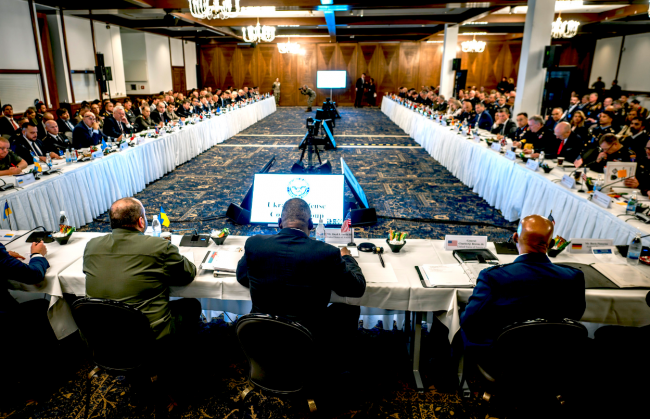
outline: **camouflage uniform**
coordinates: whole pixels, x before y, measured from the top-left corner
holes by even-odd
[[[309,96],[308,97],[307,104],[308,107],[307,112],[311,111],[311,108],[315,99],[316,99],[316,93],[310,88],[308,88],[304,90],[301,90],[301,94]]]

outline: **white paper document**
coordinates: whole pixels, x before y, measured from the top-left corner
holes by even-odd
[[[593,255],[596,259],[598,264],[599,263],[614,264],[623,265],[627,264],[626,258],[624,258],[620,255],[616,253],[616,248],[613,246],[604,246],[602,247],[592,247],[591,250]]]
[[[384,268],[381,264],[378,260],[376,263],[359,263],[359,268],[360,266],[367,283],[397,283],[398,281],[394,271],[391,263],[386,263]]]
[[[463,268],[460,264],[428,264],[420,266],[420,268],[424,281],[430,287],[465,288],[474,287],[474,285]]]
[[[10,241],[18,234],[10,230],[0,230],[0,243],[6,243]]]
[[[244,252],[232,252],[220,250],[208,250],[201,264],[201,269],[218,271],[223,272],[236,272],[238,262],[244,254]]]
[[[637,269],[627,265],[599,263],[596,263],[591,266],[621,288],[633,288],[637,287],[650,288],[650,278]]]
[[[348,251],[349,250],[352,257],[357,258],[359,257],[359,252],[357,248],[355,247],[348,247],[345,245],[339,244],[334,246],[340,249],[344,247],[347,247]]]

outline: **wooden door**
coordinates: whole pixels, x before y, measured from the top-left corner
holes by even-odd
[[[186,76],[184,67],[172,67],[172,72],[173,92],[186,92]]]

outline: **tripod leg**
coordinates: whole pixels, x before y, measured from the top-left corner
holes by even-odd
[[[319,164],[323,164],[322,163],[318,149],[318,146],[313,146],[319,162]]]

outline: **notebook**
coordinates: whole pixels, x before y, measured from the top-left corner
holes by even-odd
[[[424,287],[431,288],[473,288],[474,284],[465,270],[460,264],[429,264],[416,267],[416,270],[420,276],[421,281]]]

